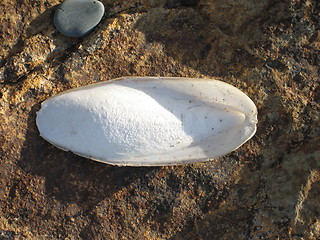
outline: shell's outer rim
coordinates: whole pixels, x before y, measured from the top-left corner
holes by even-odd
[[[40,135],[43,138],[51,144],[57,148],[66,152],[71,152],[77,156],[78,156],[91,160],[102,163],[120,167],[154,167],[175,166],[196,163],[203,163],[223,156],[227,155],[231,153],[239,148],[252,138],[256,132],[257,128],[256,125],[251,136],[245,141],[234,149],[225,153],[220,154],[219,156],[215,156],[211,158],[205,158],[199,159],[199,158],[183,160],[181,161],[163,162],[159,161],[150,163],[151,162],[145,161],[146,162],[141,161],[138,163],[134,161],[130,162],[131,161],[111,161],[98,159],[94,158],[91,156],[83,154],[76,153],[67,149],[64,148],[48,140],[42,136]]]
[[[138,162],[132,161],[126,161],[120,160],[116,161],[112,160],[112,161],[97,159],[91,156],[83,154],[76,153],[72,151],[58,145],[50,141],[44,137],[40,134],[41,137],[51,144],[60,149],[67,152],[71,152],[76,155],[82,157],[98,162],[115,166],[124,167],[126,166],[131,167],[152,167],[175,166],[196,163],[201,163],[206,162],[226,155],[236,150],[252,138],[255,134],[257,130],[257,125],[258,121],[257,119],[253,126],[254,127],[252,132],[243,143],[232,150],[230,150],[217,156],[213,156],[209,158],[199,158],[168,162],[154,161],[153,162],[147,161],[142,161]],[[152,76],[148,77],[131,76],[129,77],[122,77],[104,81],[90,84],[72,89],[67,90],[50,97],[41,103],[41,107],[47,101],[52,99],[60,95],[65,94],[72,91],[78,90],[89,87],[94,85],[95,86],[114,82],[122,80],[145,80],[149,79],[156,80],[176,80],[193,81],[197,80],[202,81],[216,81],[236,89],[244,94],[253,104],[255,110],[252,114],[257,118],[257,110],[256,106],[252,100],[242,91],[234,86],[228,83],[224,82],[220,80],[209,78],[195,78],[173,77],[156,77]],[[36,113],[38,114],[40,110]]]
[[[235,89],[236,89],[246,95],[251,102],[252,102],[255,107],[255,112],[257,116],[257,109],[254,103],[248,95],[241,90],[230,84],[217,79],[211,78],[195,78],[175,77],[163,77],[149,76],[145,77],[135,76],[123,76],[125,77],[121,77],[104,81],[101,82],[91,83],[87,85],[78,87],[76,88],[65,90],[55,95],[50,97],[41,103],[41,105],[43,104],[50,99],[54,98],[58,96],[72,91],[79,90],[95,85],[95,86],[118,81],[123,80],[144,80],[148,79],[157,80],[177,80],[192,81],[196,80],[201,81],[214,81],[219,82]]]

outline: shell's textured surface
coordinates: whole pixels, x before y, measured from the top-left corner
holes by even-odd
[[[77,89],[60,94],[45,101],[37,115],[37,124],[42,137],[61,149],[69,150],[81,156],[116,165],[149,166],[174,165],[202,161],[229,153],[237,148],[253,136],[256,130],[257,112],[255,105],[243,92],[228,84],[216,80],[177,78],[138,77],[105,82]]]

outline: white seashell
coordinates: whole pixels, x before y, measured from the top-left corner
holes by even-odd
[[[141,77],[122,79],[100,83],[66,92],[50,98],[43,103],[36,120],[41,136],[46,140],[61,149],[71,151],[78,155],[109,164],[131,166],[154,166],[173,165],[204,161],[216,157],[224,155],[236,149],[252,137],[256,131],[257,117],[257,109],[251,99],[238,89],[228,84],[216,80],[181,78]]]

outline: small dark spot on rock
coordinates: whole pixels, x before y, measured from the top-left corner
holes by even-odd
[[[240,50],[235,51],[233,58],[233,61],[242,65],[243,66],[250,67],[252,68],[256,66],[260,61],[260,59],[254,55],[243,49],[238,49]]]
[[[293,78],[294,81],[298,83],[301,83],[303,79],[302,75],[298,73],[299,74],[295,74]]]
[[[278,60],[276,60],[268,59],[266,62],[266,64],[268,67],[276,69],[280,71],[285,71],[287,67],[286,66],[286,65]]]
[[[315,89],[314,94],[314,98],[315,102],[320,102],[320,86],[319,86]]]
[[[9,67],[5,69],[3,75],[4,73],[4,78],[5,82],[12,82],[12,80],[16,80],[18,77],[15,70],[12,68]]]
[[[14,239],[16,234],[14,233],[16,232],[10,231],[2,231],[1,229],[0,234],[0,239],[7,240],[12,240]]]
[[[191,24],[190,20],[186,17],[180,16],[182,17],[177,18],[172,21],[171,20],[170,26],[175,30],[182,31],[180,30],[185,28],[183,27],[187,27],[191,25]]]
[[[182,6],[189,7],[193,7],[197,5],[198,0],[168,0],[165,6],[165,7],[170,8],[177,8]]]
[[[200,57],[201,59],[205,59],[208,55],[211,49],[211,45],[209,44],[205,45],[201,50],[200,53]]]

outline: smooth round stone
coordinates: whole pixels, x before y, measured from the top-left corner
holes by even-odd
[[[54,24],[58,31],[67,36],[72,37],[82,37],[88,34],[101,20],[103,16],[104,12],[104,6],[101,2],[94,0],[67,0],[58,7],[55,12],[54,19]]]

